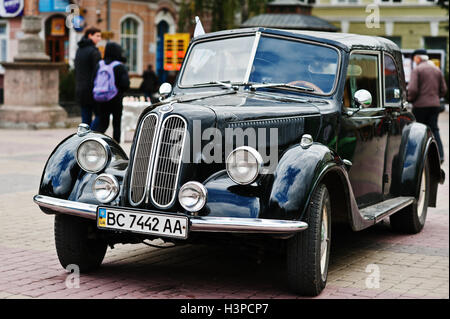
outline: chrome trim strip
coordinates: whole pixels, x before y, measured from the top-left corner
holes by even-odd
[[[150,196],[153,204],[157,207],[163,209],[171,206],[177,197],[177,193],[176,189],[178,184],[180,171],[182,164],[183,154],[185,146],[187,131],[188,127],[187,126],[187,121],[182,117],[178,115],[171,115],[166,117],[162,123],[159,129],[159,135],[157,145],[157,149],[154,158],[154,163],[152,163],[153,167],[151,184],[150,191]],[[161,146],[161,140],[163,136],[163,131],[165,127],[166,122],[172,118],[179,118],[185,125],[184,129],[184,133],[183,140],[181,146],[179,162],[176,175],[176,179],[173,186],[175,190],[172,195],[172,197],[169,203],[165,205],[161,205],[155,200],[154,195],[154,187],[156,179],[156,173],[158,166],[160,154]]]
[[[190,231],[199,232],[227,232],[250,233],[254,232],[257,233],[293,233],[302,231],[307,229],[308,225],[304,222],[298,221],[276,220],[270,219],[244,218],[213,217],[191,217],[190,220],[191,224],[190,227]]]
[[[293,233],[302,231],[307,229],[308,225],[304,222],[300,221],[278,220],[267,219],[249,218],[210,217],[188,216],[190,223],[190,231],[197,232],[214,232],[261,233]],[[97,205],[66,200],[40,195],[34,195],[33,201],[42,208],[47,208],[56,213],[66,214],[94,220],[96,220]]]
[[[254,61],[261,36],[261,32],[257,31],[259,32],[256,32],[255,38],[252,49],[251,54],[249,60],[249,64],[248,64],[244,80],[245,83],[249,83],[249,79],[251,74],[251,71]]]
[[[96,219],[96,215],[97,205],[93,204],[82,203],[73,201],[65,200],[47,196],[39,195],[35,195],[33,199],[36,204],[42,208],[46,208],[50,209],[56,213],[59,213],[71,215],[94,220]]]

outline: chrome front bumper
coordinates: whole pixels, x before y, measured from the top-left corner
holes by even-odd
[[[242,218],[213,217],[189,216],[190,224],[190,231],[199,232],[226,232],[249,233],[260,233],[285,234],[299,232],[307,229],[308,225],[306,223],[299,221],[276,220],[270,219]],[[33,199],[36,204],[51,211],[51,212],[71,215],[89,219],[96,220],[97,210],[98,205],[77,202],[39,195],[35,195]]]

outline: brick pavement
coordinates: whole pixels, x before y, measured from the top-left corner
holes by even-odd
[[[69,274],[59,265],[54,246],[53,233],[53,217],[43,214],[33,202],[32,197],[37,191],[41,173],[47,157],[59,141],[76,129],[29,131],[0,130],[0,225],[0,298],[94,298],[144,299],[179,298],[206,299],[213,298],[264,298],[287,299],[301,298],[288,292],[284,269],[284,257],[268,252],[260,256],[249,248],[217,245],[187,245],[161,249],[152,248],[142,244],[134,245],[116,245],[114,250],[108,249],[102,268],[97,272],[81,275],[78,288],[67,288],[66,283]],[[446,151],[444,169],[447,173],[447,182],[439,187],[438,208],[429,208],[426,226],[420,234],[410,236],[397,234],[391,231],[387,222],[357,233],[333,229],[332,252],[327,286],[319,298],[449,298],[449,265],[448,142],[448,112],[440,116],[441,133]],[[367,288],[366,282],[370,282],[374,269],[379,272],[379,287]],[[123,146],[129,152],[129,143]]]

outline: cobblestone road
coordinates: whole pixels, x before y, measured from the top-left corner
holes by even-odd
[[[53,216],[44,215],[31,199],[37,192],[42,169],[49,154],[60,140],[75,130],[16,131],[0,129],[0,298],[236,298],[300,298],[287,290],[284,257],[268,253],[261,256],[249,249],[218,246],[194,246],[186,245],[172,248],[158,249],[142,245],[116,245],[115,250],[108,249],[102,268],[97,272],[81,276],[79,288],[67,288],[66,281],[68,274],[60,265],[56,255],[53,237]],[[410,236],[393,233],[387,222],[357,233],[341,231],[334,231],[328,285],[319,298],[449,298],[449,218],[448,147],[449,125],[448,112],[440,116],[440,126],[446,152],[444,168],[447,174],[447,182],[439,187],[438,208],[429,208],[426,228],[419,234]],[[380,276],[379,288],[368,288],[366,283],[378,272]],[[130,143],[123,145],[127,151]]]

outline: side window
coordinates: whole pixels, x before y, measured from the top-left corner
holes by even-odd
[[[356,108],[353,98],[354,94],[360,89],[364,89],[370,92],[372,96],[372,101],[371,108],[376,108],[380,107],[379,94],[380,87],[379,86],[379,60],[378,55],[364,54],[356,53],[358,54],[351,54],[348,67],[344,95],[344,106],[349,107]]]
[[[385,90],[385,104],[399,104],[401,101],[401,97],[399,80],[397,68],[395,63],[392,57],[388,55],[384,55],[384,68]]]

